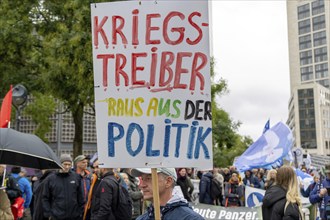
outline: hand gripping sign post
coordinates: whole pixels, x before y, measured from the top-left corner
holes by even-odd
[[[210,79],[209,17],[208,8],[209,1],[161,1],[126,1],[91,4],[92,38],[94,71],[97,141],[99,159],[103,167],[131,167],[140,168],[147,167],[151,168],[164,167],[189,167],[212,168],[212,125]],[[156,175],[152,179],[157,184]]]

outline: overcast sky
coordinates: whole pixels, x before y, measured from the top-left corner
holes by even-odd
[[[286,122],[288,114],[288,102],[290,94],[289,67],[286,4],[285,0],[275,1],[250,1],[212,0],[213,53],[216,62],[216,66],[215,70],[218,76],[227,80],[230,93],[220,98],[218,102],[222,108],[228,112],[234,121],[241,121],[242,123],[238,133],[241,135],[246,135],[250,136],[255,140],[260,137],[266,121],[270,118],[270,125],[273,126],[279,121]]]

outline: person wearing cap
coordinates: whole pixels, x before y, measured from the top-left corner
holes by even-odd
[[[42,196],[42,208],[44,212],[44,217],[46,218],[60,220],[78,220],[82,219],[82,217],[84,206],[84,202],[81,184],[81,177],[71,170],[72,164],[72,160],[71,156],[67,154],[63,154],[60,158],[60,161],[63,168],[59,170],[52,175],[49,175],[44,181]]]
[[[85,204],[84,212],[83,216],[83,220],[90,220],[91,218],[91,207],[93,195],[94,195],[97,188],[101,180],[101,175],[100,171],[98,158],[94,158],[92,162],[93,162],[92,165],[93,173],[91,179],[91,183],[90,190],[89,190],[87,202]]]
[[[157,168],[158,178],[159,195],[160,209],[162,220],[171,220],[175,219],[186,220],[200,220],[204,218],[194,211],[189,205],[187,201],[181,194],[173,192],[177,179],[177,175],[174,168]],[[151,205],[148,207],[147,212],[137,218],[136,220],[154,220],[155,218],[154,214],[153,199],[152,179],[151,174],[151,168],[142,168],[140,169],[132,169],[131,174],[136,177],[141,177],[140,189],[141,187],[143,194],[144,201],[145,200],[151,201]]]
[[[326,164],[328,165],[325,165],[325,171],[326,177],[321,183],[316,185],[313,190],[310,194],[309,199],[312,204],[320,203],[319,204],[320,216],[322,220],[330,220],[330,164]]]
[[[87,169],[88,161],[85,155],[78,155],[74,160],[74,170],[77,174],[81,176],[81,182],[83,189],[83,195],[85,203],[87,202],[89,190],[90,190],[91,180],[91,174],[89,170]]]

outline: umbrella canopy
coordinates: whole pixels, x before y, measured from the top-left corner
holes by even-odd
[[[0,128],[0,164],[5,164],[26,167],[34,168],[39,169],[56,169],[61,168],[61,164],[59,160],[55,154],[49,146],[38,137],[36,135],[23,133],[14,130],[9,128]]]

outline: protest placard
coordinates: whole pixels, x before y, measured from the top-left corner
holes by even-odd
[[[208,1],[194,1],[189,4],[184,1],[121,1],[117,2],[91,4],[92,34],[94,74],[97,140],[99,159],[103,166],[112,167],[197,167],[212,168],[212,125],[210,79],[209,17],[208,8]]]

